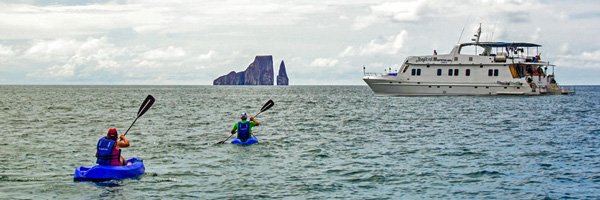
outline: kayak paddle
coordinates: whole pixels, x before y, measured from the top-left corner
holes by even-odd
[[[274,106],[274,102],[272,100],[268,100],[262,107],[259,112],[255,115],[253,116],[255,117],[259,115],[261,113],[269,109],[273,106]],[[233,134],[230,134],[228,137],[221,141],[216,144],[222,144],[230,138]]]
[[[260,112],[253,116],[255,117],[259,115],[261,113],[269,109],[273,106],[274,106],[274,102],[271,100],[270,100],[266,102],[261,109]]]
[[[137,115],[137,116],[133,122],[130,126],[126,131],[124,134],[125,135],[127,134],[131,127],[132,127],[139,117],[141,117],[147,111],[148,111],[155,101],[154,97],[152,95],[148,95],[140,107],[138,112]]]

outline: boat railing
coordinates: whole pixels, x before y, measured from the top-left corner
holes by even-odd
[[[513,56],[508,58],[512,58],[515,62],[519,63],[523,63],[531,64],[535,63],[542,64],[548,64],[548,61],[545,61],[536,59],[532,59],[529,57],[517,56]]]
[[[364,72],[364,76],[397,76],[397,73],[382,73],[368,72]]]

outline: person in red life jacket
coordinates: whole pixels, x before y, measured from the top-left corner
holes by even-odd
[[[242,112],[241,117],[241,121],[240,121],[234,125],[233,129],[231,130],[231,134],[235,134],[236,132],[238,133],[237,138],[244,142],[251,137],[252,132],[252,128],[256,126],[259,126],[260,124],[254,117],[250,117],[249,121],[245,120],[247,119],[247,114]]]
[[[116,128],[112,127],[108,131],[107,136],[100,138],[97,144],[97,151],[96,155],[97,159],[96,163],[100,165],[111,166],[121,166],[126,165],[125,160],[121,155],[121,148],[129,147],[130,144],[124,135],[118,137],[118,133]],[[120,137],[120,141],[116,140]]]

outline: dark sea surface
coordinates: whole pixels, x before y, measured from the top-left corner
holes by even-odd
[[[531,96],[377,97],[367,86],[300,86],[278,87],[178,86],[0,86],[0,199],[263,199],[563,199],[600,199],[600,86],[577,86],[575,95]],[[148,93],[157,98],[154,106],[139,119],[127,135],[132,145],[122,151],[126,159],[134,156],[144,159],[146,174],[139,180],[116,181],[100,184],[73,181],[73,170],[80,165],[91,166],[95,164],[95,145],[111,126],[116,126],[122,135],[135,118],[139,107]],[[263,124],[253,130],[261,143],[251,146],[215,145],[226,136],[243,111],[255,115],[269,98],[276,105],[256,118]]]

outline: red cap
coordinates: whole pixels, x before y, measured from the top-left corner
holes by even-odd
[[[110,127],[112,128],[109,128],[107,136],[116,138],[118,137],[118,133],[116,128],[114,127]]]

